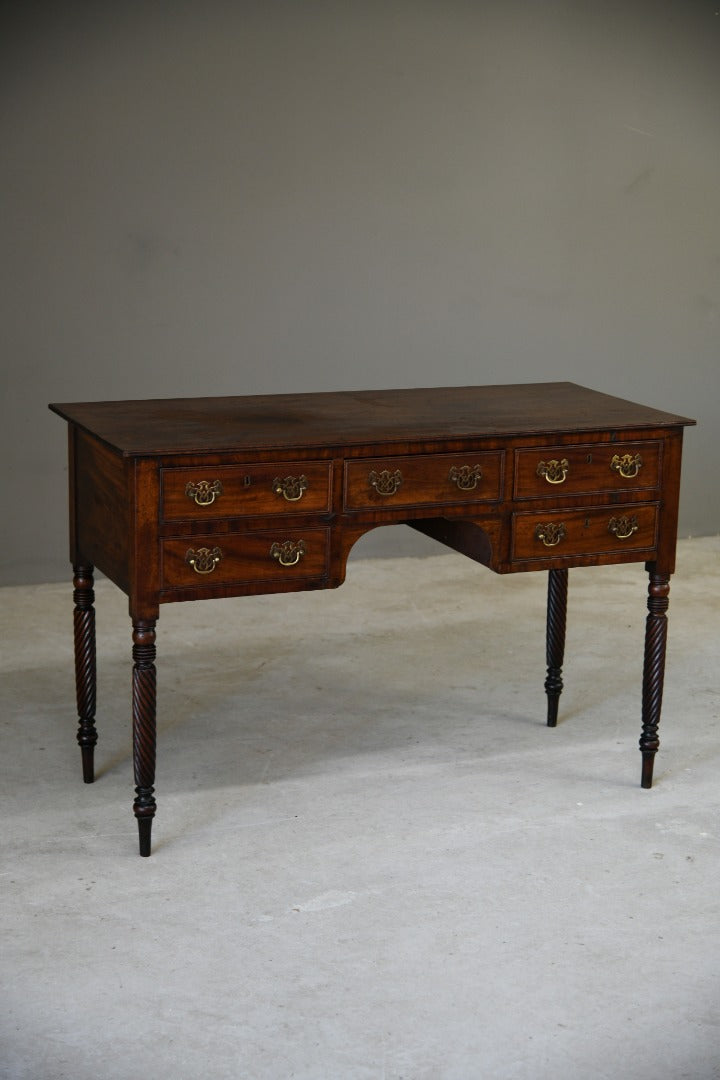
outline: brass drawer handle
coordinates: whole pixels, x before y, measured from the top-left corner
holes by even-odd
[[[553,547],[560,543],[566,536],[566,527],[564,523],[554,523],[551,522],[538,524],[535,529],[535,538],[542,541],[543,545],[547,547]]]
[[[450,468],[449,480],[457,485],[459,490],[466,491],[474,490],[477,486],[479,481],[482,477],[482,468],[478,465],[472,466],[464,465],[459,468],[454,466]]]
[[[613,517],[608,522],[608,530],[619,539],[626,539],[633,535],[639,528],[638,520],[636,516],[629,517],[627,516]]]
[[[276,542],[272,544],[270,551],[271,557],[276,559],[282,566],[289,567],[296,565],[306,553],[306,547],[304,541],[293,542],[288,540],[281,543]]]
[[[290,502],[299,501],[308,487],[307,477],[304,474],[297,477],[293,476],[288,476],[283,479],[276,476],[272,482],[272,489],[276,495],[281,496],[286,500]]]
[[[206,547],[202,547],[196,550],[191,548],[186,551],[185,560],[194,570],[197,574],[208,574],[212,573],[222,557],[221,549],[217,547],[210,549]]]
[[[621,456],[616,454],[611,460],[610,464],[610,468],[618,473],[624,478],[633,478],[637,476],[643,464],[643,462],[640,454],[631,455],[627,454]]]
[[[196,482],[188,482],[185,489],[186,496],[194,500],[195,503],[200,506],[209,506],[223,493],[222,483],[218,480],[211,481],[203,480]]]
[[[545,478],[548,483],[553,484],[560,484],[564,482],[568,474],[569,468],[569,461],[564,458],[559,461],[556,459],[552,459],[546,462],[541,460],[537,467],[536,472],[537,476]]]
[[[378,494],[385,496],[390,496],[396,493],[403,481],[402,475],[399,469],[392,473],[388,470],[383,470],[379,473],[371,471],[368,477],[369,484],[376,490]]]

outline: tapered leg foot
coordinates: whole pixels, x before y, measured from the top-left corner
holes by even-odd
[[[659,746],[658,728],[662,703],[667,634],[667,612],[669,605],[670,575],[658,572],[651,567],[648,594],[648,615],[646,621],[642,703],[642,730],[639,745],[642,755],[641,787],[649,789],[652,785],[654,760]]]
[[[146,857],[151,854],[151,830],[156,808],[154,792],[156,746],[156,712],[155,621],[141,621],[133,623],[133,756],[135,783],[135,797],[133,808],[138,822],[140,855]]]
[[[641,782],[641,787],[647,789],[652,787],[654,761],[655,761],[655,751],[647,753],[643,753],[642,759]]]
[[[94,746],[81,746],[81,755],[83,778],[84,783],[89,784],[94,783]]]
[[[547,676],[544,684],[547,697],[547,725],[554,728],[557,723],[559,700],[563,688],[562,669],[565,648],[568,583],[568,571],[564,569],[549,571],[548,582],[546,649]]]
[[[77,739],[81,752],[84,783],[94,782],[94,749],[97,742],[97,733],[95,725],[96,695],[96,656],[93,566],[88,564],[74,565],[74,646],[77,708],[79,719]]]
[[[146,818],[138,818],[139,850],[140,857],[149,857],[151,854],[151,843],[152,817]]]

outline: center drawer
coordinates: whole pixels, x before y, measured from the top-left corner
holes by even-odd
[[[164,521],[204,519],[211,520],[240,516],[321,512],[329,511],[331,494],[331,462],[304,461],[189,468],[166,468],[161,470],[162,516]]]
[[[329,529],[297,529],[279,529],[228,535],[196,536],[162,541],[162,580],[164,589],[220,585],[237,585],[266,581],[321,578],[327,574],[329,546]]]
[[[501,495],[503,452],[486,451],[480,453],[415,455],[360,459],[347,461],[345,467],[345,508],[349,510],[373,509],[388,507],[401,507],[405,508],[491,502],[500,500]]]

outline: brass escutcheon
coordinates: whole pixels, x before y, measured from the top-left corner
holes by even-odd
[[[373,470],[369,474],[368,479],[369,483],[380,495],[387,496],[395,494],[402,483],[403,478],[400,470],[396,470],[392,473],[387,470],[382,470],[379,474]]]
[[[639,526],[637,517],[620,516],[622,517],[612,517],[609,521],[607,529],[619,539],[625,539],[629,537],[638,530]]]
[[[202,506],[209,506],[223,493],[222,483],[218,480],[211,481],[203,480],[196,482],[188,482],[185,489],[185,495],[194,500],[197,505]]]
[[[196,550],[191,548],[186,551],[185,560],[194,570],[197,574],[207,574],[212,573],[222,557],[221,549],[217,547],[210,549],[206,547],[202,547]]]
[[[467,491],[474,490],[477,486],[479,481],[482,477],[482,471],[480,465],[470,466],[466,464],[458,468],[454,466],[450,469],[449,476],[449,480],[455,483],[460,490]]]
[[[557,545],[566,535],[566,527],[564,523],[557,523],[550,522],[538,524],[535,529],[535,538],[542,541],[543,545],[547,547],[552,547]]]
[[[621,456],[616,454],[611,460],[610,465],[611,469],[618,472],[624,478],[633,478],[637,476],[643,463],[640,453],[634,455],[626,454]]]
[[[271,557],[276,559],[282,566],[288,567],[296,565],[306,553],[306,547],[303,540],[296,542],[288,540],[283,542],[274,542],[270,549],[270,553]]]
[[[292,476],[288,476],[283,479],[276,477],[272,482],[272,489],[276,495],[284,497],[285,500],[292,502],[300,500],[308,487],[307,477],[303,474],[298,477]]]
[[[548,483],[555,484],[560,484],[564,482],[567,476],[569,469],[569,461],[564,458],[559,461],[556,459],[552,459],[546,462],[541,460],[537,465],[536,474],[540,477],[544,477]]]

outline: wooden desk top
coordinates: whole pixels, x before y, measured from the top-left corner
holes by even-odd
[[[49,405],[53,411],[91,433],[125,457],[137,457],[257,449],[289,450],[300,447],[347,446],[383,442],[463,439],[524,434],[569,433],[608,429],[626,430],[691,425],[694,421],[566,382],[531,384],[314,393],[255,396],[116,401]]]

